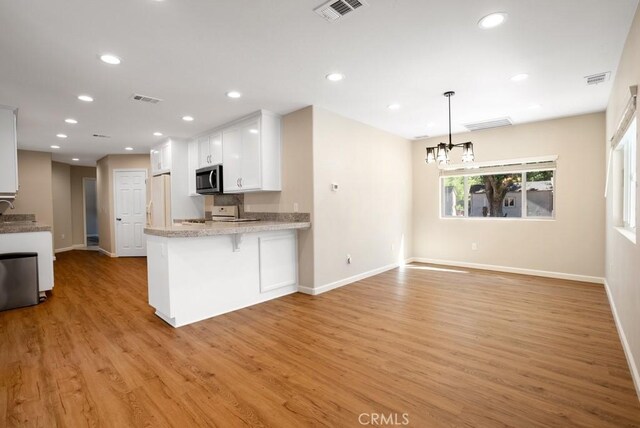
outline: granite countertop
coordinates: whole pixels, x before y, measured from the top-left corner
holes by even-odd
[[[35,215],[29,214],[14,214],[12,215],[0,215],[0,234],[17,233],[40,232],[52,230],[51,226],[35,222]]]
[[[257,232],[296,229],[306,229],[311,227],[310,221],[277,221],[259,220],[261,221],[239,223],[223,222],[218,222],[202,224],[175,224],[172,226],[163,228],[153,227],[147,227],[143,230],[145,234],[171,238],[172,237],[199,237],[238,234]]]

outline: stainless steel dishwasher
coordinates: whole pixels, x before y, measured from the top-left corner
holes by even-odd
[[[39,300],[38,266],[37,261],[37,253],[8,253],[4,254],[0,254],[0,311],[38,304]]]

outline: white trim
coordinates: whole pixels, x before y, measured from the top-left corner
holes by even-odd
[[[98,247],[98,251],[102,253],[107,256],[114,258],[116,258],[119,256],[115,255],[117,254],[111,253],[100,247]]]
[[[395,263],[365,272],[340,280],[317,287],[298,286],[298,292],[311,295],[318,295],[332,290],[370,277],[380,274],[393,269],[399,267],[401,263]],[[411,263],[412,259],[407,259],[404,263]]]
[[[604,284],[604,278],[600,277],[557,272],[512,267],[456,261],[433,259],[427,258],[415,257],[411,260],[415,262],[451,266],[493,271],[519,274],[552,278],[600,284]]]
[[[640,399],[640,371],[637,366],[625,333],[618,315],[617,309],[608,283],[605,277],[604,281],[604,285],[615,323],[629,367],[638,398]]]
[[[628,228],[620,226],[614,226],[615,231],[616,230],[623,236],[629,240],[634,244],[636,244],[636,234],[635,230],[632,230]]]
[[[60,248],[56,249],[54,249],[54,253],[60,253],[74,250],[87,248],[86,247],[84,244],[74,244],[74,245],[67,247]]]

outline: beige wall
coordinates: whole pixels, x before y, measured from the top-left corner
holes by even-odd
[[[83,178],[96,178],[96,167],[91,167],[71,166],[70,171],[71,205],[72,237],[73,241],[73,245],[85,245],[84,226],[85,221],[84,208]]]
[[[315,289],[358,275],[391,265],[410,255],[412,233],[411,214],[412,199],[411,146],[410,141],[322,109],[314,107],[313,114],[314,230]],[[340,186],[337,192],[331,190],[332,182]],[[347,253],[352,256],[352,264],[346,264]]]
[[[454,136],[454,141],[473,141],[477,162],[549,155],[559,155],[556,178],[556,220],[454,219],[441,219],[439,199],[439,170],[435,164],[425,165],[425,147],[437,144],[441,139],[418,140],[413,143],[414,256],[419,258],[479,264],[598,277],[604,277],[604,166],[602,161],[604,154],[602,143],[605,133],[604,113],[580,116],[494,129]],[[460,162],[459,153],[453,152],[453,163]],[[477,243],[478,250],[471,250],[471,243]]]
[[[18,159],[19,189],[14,204],[16,209],[5,212],[8,214],[35,214],[38,221],[45,224],[53,226],[52,189],[52,170],[51,153],[18,150]]]
[[[149,175],[150,167],[150,159],[149,155],[109,155],[98,160],[96,173],[97,179],[98,219],[98,227],[99,231],[100,247],[107,252],[113,254],[116,252],[115,245],[115,231],[113,225],[115,217],[113,198],[113,171],[117,169],[145,169]],[[150,192],[147,192],[147,201],[149,200]]]
[[[608,190],[606,229],[606,278],[613,302],[629,348],[628,358],[632,361],[635,382],[639,396],[640,393],[640,333],[640,248],[616,230],[613,220],[613,192],[611,186]],[[640,83],[640,8],[636,13],[618,68],[607,110],[606,119],[606,140],[608,141],[614,134],[630,96],[629,87]],[[603,154],[608,151],[609,143],[603,138],[601,145]],[[640,158],[640,149],[636,153]],[[640,159],[636,164],[640,165]],[[640,202],[640,194],[637,198]]]
[[[52,162],[52,182],[53,204],[53,222],[54,232],[53,241],[55,250],[71,248],[73,243],[72,229],[71,204],[70,165],[58,162]]]
[[[294,203],[298,203],[298,212],[305,213],[313,213],[313,107],[308,107],[284,116],[282,120],[282,192],[245,193],[245,208],[255,212],[294,212]],[[299,285],[311,287],[313,283],[313,234],[311,230],[299,231],[298,237],[299,269]]]

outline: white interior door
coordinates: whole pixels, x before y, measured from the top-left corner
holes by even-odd
[[[146,170],[114,170],[114,196],[115,202],[116,252],[116,256],[146,256],[146,248],[143,230],[146,222]]]

